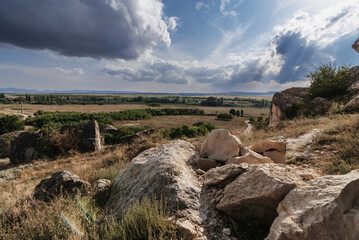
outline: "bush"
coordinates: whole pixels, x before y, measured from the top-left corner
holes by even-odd
[[[6,115],[2,117],[0,117],[0,135],[6,133],[21,130],[23,130],[25,125],[24,121],[21,120],[19,116],[13,115]]]
[[[249,120],[252,125],[257,129],[263,129],[267,128],[267,127],[269,123],[269,118],[263,118],[262,116],[258,116],[260,117],[257,117],[257,119],[254,119],[252,116]]]
[[[350,83],[349,79],[350,75],[348,66],[342,66],[338,67],[331,64],[324,64],[316,68],[314,72],[311,72],[305,77],[309,79],[311,84],[307,91],[307,95],[311,100],[317,97],[321,97],[331,99],[346,94],[348,88]]]
[[[221,113],[217,115],[217,117],[220,121],[221,120],[229,121],[233,119],[233,115],[228,113]]]
[[[162,133],[163,137],[173,139],[180,138],[185,136],[189,138],[193,138],[199,136],[203,136],[214,129],[215,129],[215,126],[211,123],[206,123],[199,126],[194,126],[190,127],[186,125],[181,126],[179,127],[175,127],[168,130],[164,130]]]
[[[229,114],[233,115],[234,117],[236,114],[236,110],[234,109],[230,109]]]

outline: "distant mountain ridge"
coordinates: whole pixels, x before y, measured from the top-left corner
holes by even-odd
[[[27,93],[32,94],[52,94],[50,93],[57,94],[147,94],[170,95],[193,96],[216,95],[259,95],[257,96],[266,95],[272,95],[280,91],[258,92],[231,92],[209,93],[165,93],[149,92],[127,91],[122,91],[100,90],[80,90],[76,89],[72,90],[43,90],[31,89],[9,88],[0,88],[0,93],[15,94]]]

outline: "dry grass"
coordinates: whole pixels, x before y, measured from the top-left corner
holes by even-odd
[[[151,119],[135,121],[119,121],[115,122],[115,125],[124,125],[149,126],[158,130],[162,130],[180,126],[185,125],[191,126],[197,122],[209,122],[214,124],[218,128],[224,128],[230,130],[234,134],[239,136],[245,130],[247,126],[245,123],[245,118],[239,118],[235,117],[233,120],[229,121],[217,120],[215,116],[188,116],[183,115],[179,116],[159,116],[151,118]]]

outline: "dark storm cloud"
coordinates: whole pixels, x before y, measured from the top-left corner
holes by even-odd
[[[144,52],[159,43],[170,44],[170,40],[166,24],[162,17],[162,4],[157,0],[142,1],[124,0],[66,0],[62,1],[56,0],[0,0],[0,42],[13,44],[20,47],[32,49],[49,49],[67,56],[132,59],[136,58]]]

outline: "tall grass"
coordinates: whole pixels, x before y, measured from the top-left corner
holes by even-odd
[[[152,240],[177,239],[176,234],[176,228],[174,222],[169,219],[169,215],[164,201],[144,199],[141,201],[136,201],[124,214],[120,220],[105,218],[104,211],[96,206],[91,198],[82,198],[78,200],[70,198],[60,197],[47,204],[30,200],[23,200],[18,202],[17,205],[0,214],[0,239],[32,239],[40,240],[63,239],[89,239],[98,240],[102,239],[141,240]]]

